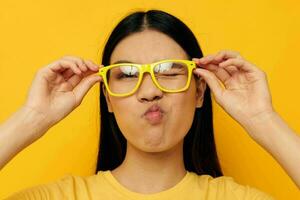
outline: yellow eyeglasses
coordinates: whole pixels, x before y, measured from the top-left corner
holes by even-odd
[[[99,75],[102,76],[105,85],[110,95],[120,97],[129,96],[136,92],[140,85],[143,78],[143,73],[149,72],[155,85],[161,90],[165,92],[175,93],[185,91],[189,87],[191,79],[192,72],[195,67],[196,69],[196,62],[188,60],[169,59],[167,60],[162,60],[154,63],[148,64],[124,63],[120,63],[107,66],[104,67],[99,70]]]

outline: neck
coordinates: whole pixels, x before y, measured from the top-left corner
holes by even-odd
[[[186,171],[184,166],[183,153],[183,141],[177,145],[173,148],[167,151],[163,152],[158,152],[154,153],[144,152],[140,150],[135,148],[127,142],[127,150],[125,158],[121,165],[112,171],[113,176],[124,186],[130,190],[135,192],[148,194],[162,191],[172,187],[178,183],[186,175]]]

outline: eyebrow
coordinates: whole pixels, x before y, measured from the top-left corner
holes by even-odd
[[[112,64],[125,63],[136,63],[131,61],[125,60],[119,60],[115,62]],[[163,60],[167,60],[165,59],[159,59],[157,60],[156,60],[152,63],[157,62]]]
[[[121,60],[117,61],[111,64],[125,63],[133,63],[133,62],[125,60]]]

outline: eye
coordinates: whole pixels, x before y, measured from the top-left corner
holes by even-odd
[[[158,64],[154,69],[155,72],[161,73],[165,71],[168,71],[172,68],[173,62],[166,62],[164,63]]]
[[[163,62],[165,63],[161,63],[156,66],[155,66],[154,70],[156,78],[157,77],[164,78],[162,77],[169,78],[174,77],[174,78],[178,76],[186,76],[188,69],[186,65],[182,63],[178,62]]]
[[[138,76],[138,71],[137,67],[129,65],[123,65],[125,66],[121,66],[119,67],[120,71],[119,69],[120,74],[119,72],[118,77],[119,79],[124,78],[137,78]]]
[[[122,73],[121,72],[118,76],[119,79],[126,78],[135,78],[138,76],[134,75],[129,75]]]

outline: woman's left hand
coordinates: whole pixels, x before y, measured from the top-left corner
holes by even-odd
[[[223,50],[215,54],[202,57],[201,59],[197,58],[192,58],[198,66],[193,72],[195,74],[204,78],[212,91],[216,101],[223,109],[242,125],[246,125],[255,119],[266,116],[271,113],[274,113],[271,97],[268,86],[266,73],[258,68],[253,64],[247,61],[236,51]],[[225,87],[225,88],[221,86],[220,81]]]

